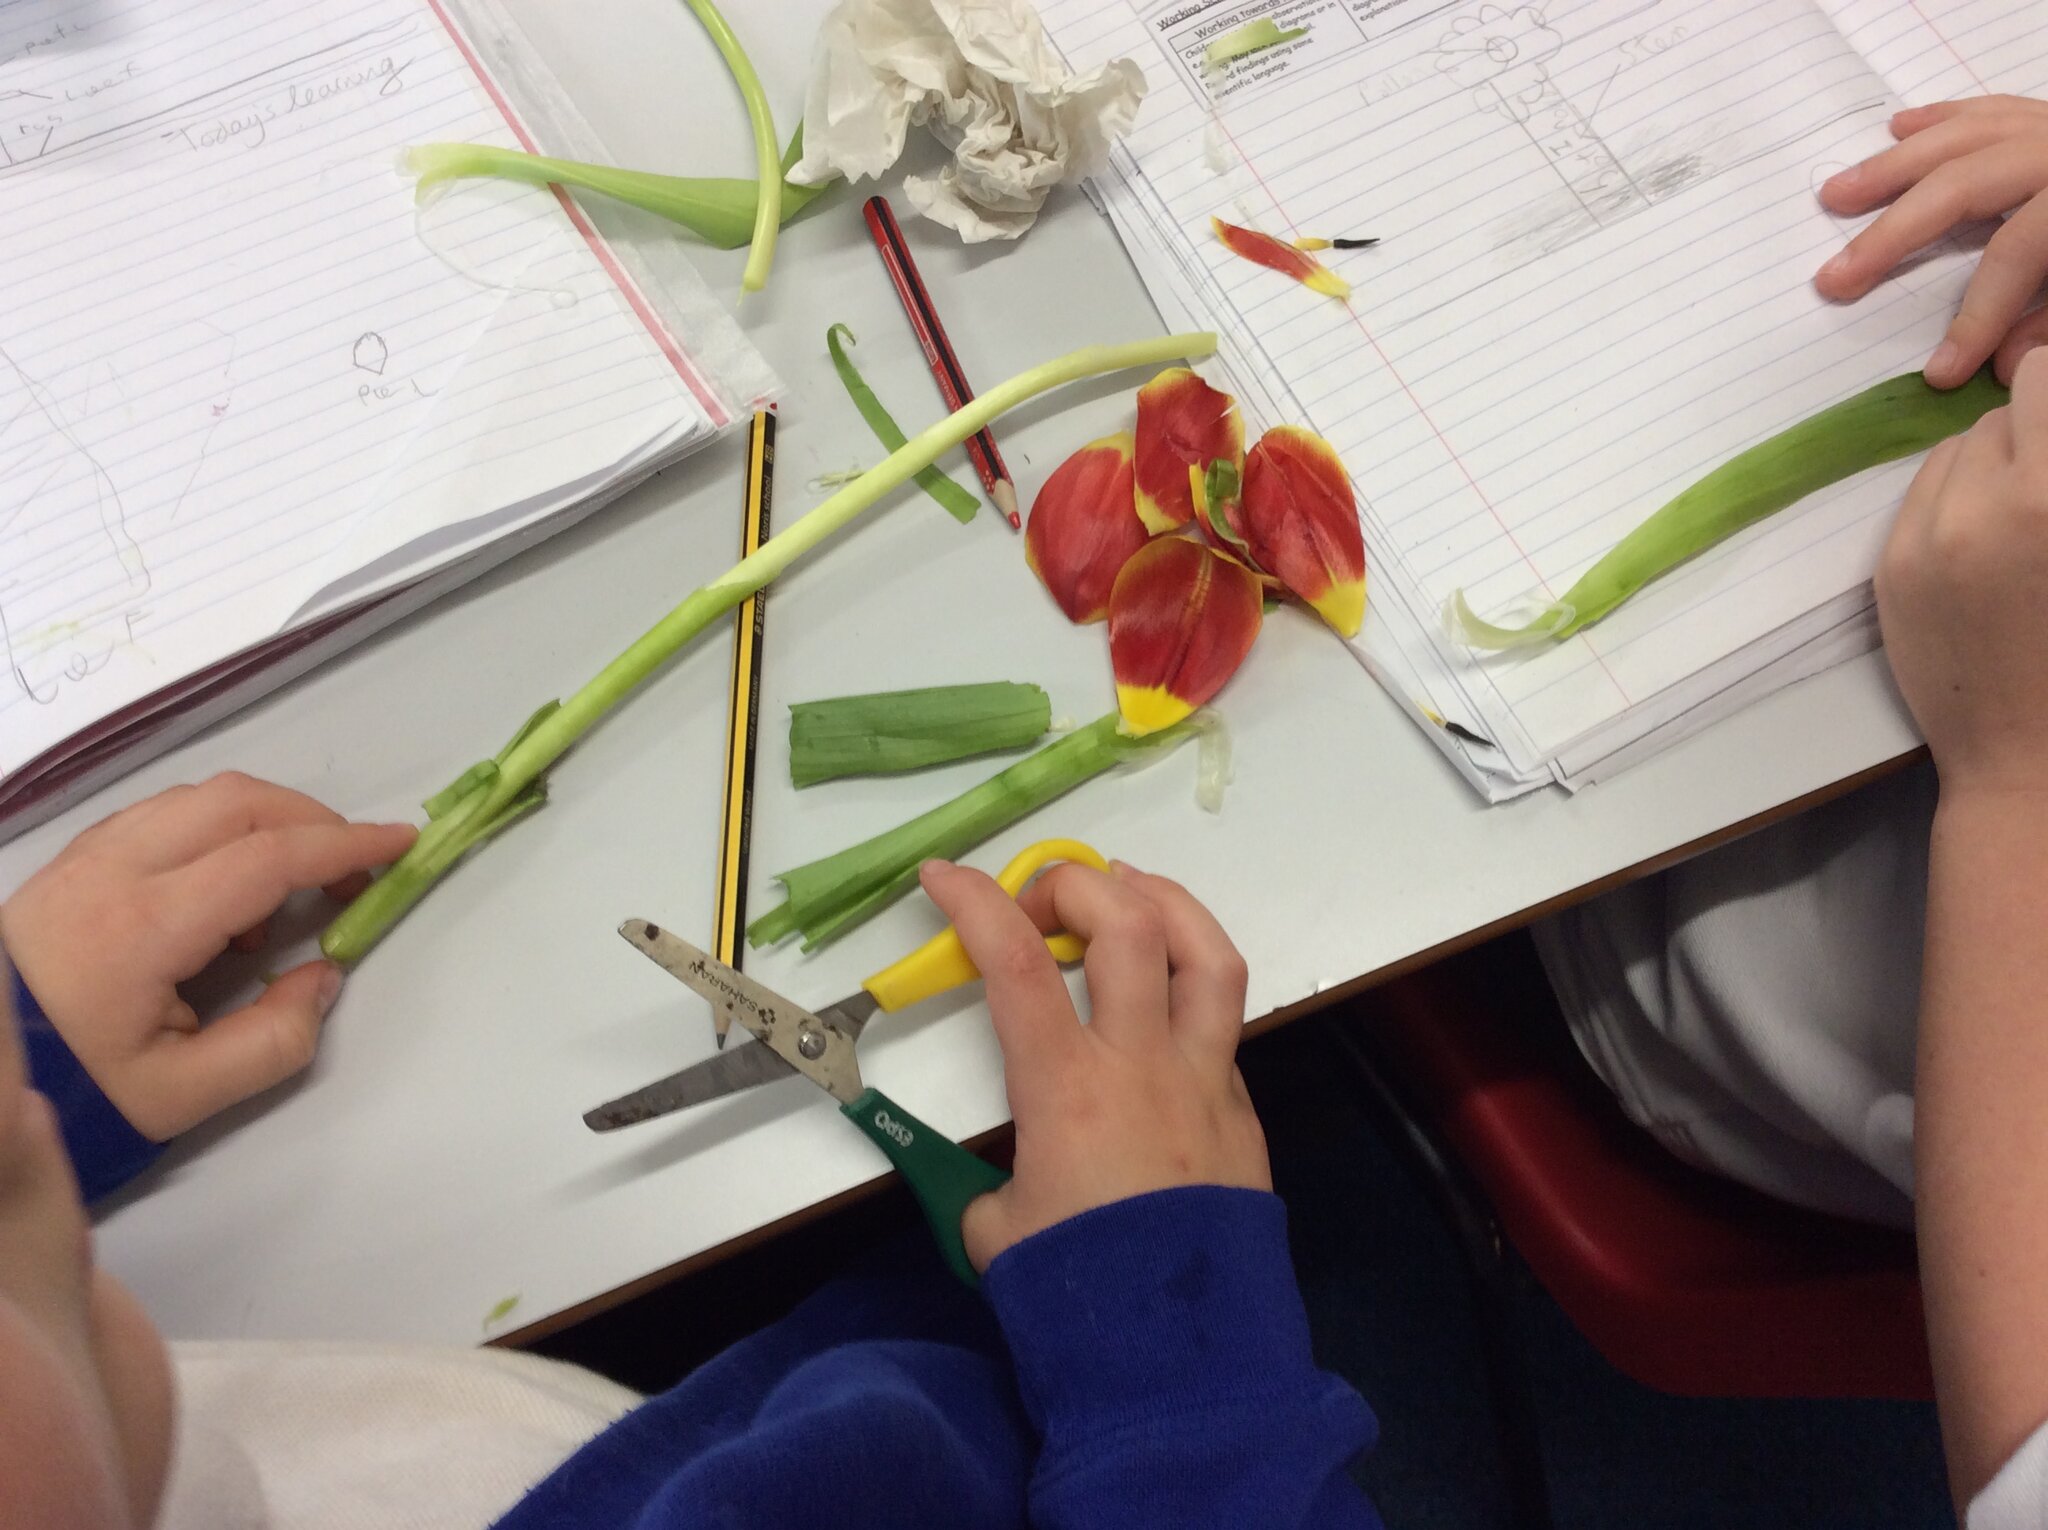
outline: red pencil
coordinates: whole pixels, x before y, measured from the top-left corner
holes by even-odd
[[[864,218],[948,408],[957,411],[974,398],[887,199],[877,194],[864,205]],[[966,441],[966,447],[989,496],[1014,529],[1022,528],[1015,488],[991,432],[985,428]]]

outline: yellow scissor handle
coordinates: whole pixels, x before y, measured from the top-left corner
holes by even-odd
[[[955,928],[949,927],[902,959],[868,978],[863,985],[884,1011],[893,1012],[978,979],[981,974],[963,947]],[[1077,862],[1105,872],[1109,865],[1103,856],[1087,844],[1071,839],[1049,839],[1032,844],[1012,859],[995,879],[1014,899],[1038,872],[1057,862]],[[1046,946],[1057,962],[1068,963],[1081,959],[1086,948],[1080,938],[1065,932],[1047,937]]]

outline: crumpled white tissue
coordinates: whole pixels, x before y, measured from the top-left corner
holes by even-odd
[[[804,115],[804,153],[790,179],[812,185],[842,174],[850,180],[881,175],[899,159],[910,124],[927,125],[955,156],[938,175],[910,177],[904,190],[916,212],[956,231],[967,243],[1016,238],[1031,226],[1051,187],[1099,171],[1115,139],[1128,129],[1146,92],[1143,73],[1134,62],[1121,58],[1079,77],[1065,69],[1028,0],[843,0],[827,18],[817,44]]]

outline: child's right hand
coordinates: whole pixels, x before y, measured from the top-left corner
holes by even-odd
[[[1935,759],[1944,808],[1961,798],[1995,795],[2010,805],[2030,800],[2048,806],[2042,763],[2048,759],[2048,448],[2048,346],[2030,351],[2017,368],[2010,405],[1985,414],[1967,434],[1944,441],[1931,452],[1906,494],[1876,575],[1878,605],[1888,660]]]
[[[1014,901],[984,873],[935,861],[922,870],[923,888],[951,920],[984,977],[987,999],[1004,1058],[1006,1089],[1017,1128],[1013,1180],[971,1204],[961,1224],[969,1259],[979,1272],[1015,1243],[1081,1213],[1151,1191],[1198,1184],[1271,1189],[1263,1132],[1233,1059],[1245,1015],[1245,962],[1211,914],[1178,884],[1123,867],[1108,875],[1074,863],[1055,866]],[[1040,931],[1063,927],[1084,939],[1092,1021],[1082,1025]]]
[[[1992,95],[1910,109],[1895,115],[1890,126],[1900,143],[1832,177],[1819,189],[1822,204],[1839,215],[1856,216],[1892,203],[1819,271],[1815,284],[1826,297],[1847,302],[1864,296],[1906,258],[1963,224],[2012,214],[1988,242],[1945,339],[1925,365],[1926,379],[1936,387],[1960,386],[1990,358],[2001,381],[2009,382],[2023,352],[2048,342],[2048,308],[2026,313],[2048,276],[2048,101]]]

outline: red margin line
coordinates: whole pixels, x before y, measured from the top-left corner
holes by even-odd
[[[571,196],[560,186],[550,187],[569,218],[689,388],[716,428],[724,428],[732,418],[711,390],[696,365],[654,311],[638,285],[618,263],[616,257]],[[508,127],[526,152],[537,154],[540,150],[458,27],[451,21],[440,0],[426,0]]]
[[[1352,306],[1345,302],[1347,315],[1433,434],[1513,548],[1529,568],[1546,595],[1555,601],[1556,595],[1456,451]],[[1255,165],[1236,140],[1218,112],[1213,119],[1266,196],[1271,206],[1298,239],[1301,233]],[[1580,632],[1579,639],[1608,678],[1627,707],[1635,704],[1598,650]]]

